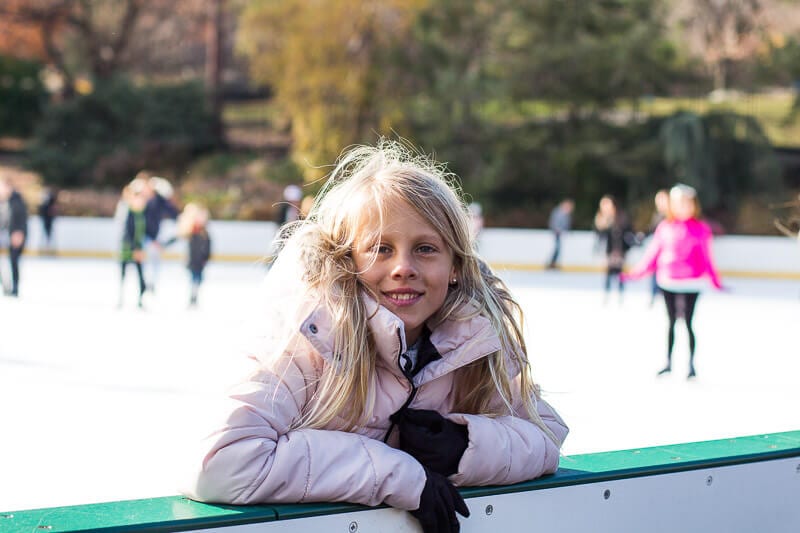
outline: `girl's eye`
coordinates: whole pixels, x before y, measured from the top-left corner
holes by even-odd
[[[381,254],[388,253],[390,252],[390,248],[388,246],[384,245],[380,244],[382,245],[377,245],[373,248],[377,253]]]
[[[418,248],[419,251],[424,254],[433,253],[437,251],[436,248],[430,245],[420,245]]]

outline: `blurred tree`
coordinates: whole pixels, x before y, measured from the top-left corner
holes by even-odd
[[[27,23],[19,18],[17,14],[22,6],[26,4],[26,0],[5,0],[0,9],[0,54],[24,60],[34,60],[41,61],[46,59],[46,52],[41,32],[38,27]]]
[[[712,76],[714,89],[726,89],[728,85],[728,73],[733,62],[752,56],[761,46],[766,29],[765,8],[766,0],[692,0],[688,13],[680,22],[690,36],[699,46],[704,60]]]
[[[224,41],[223,28],[224,0],[209,0],[206,24],[206,55],[205,82],[207,103],[212,119],[212,132],[220,145],[224,138],[222,118],[222,80],[223,58],[223,45]]]
[[[376,133],[386,132],[389,126],[387,109],[393,100],[384,71],[389,67],[381,62],[387,48],[407,38],[407,29],[419,5],[419,1],[389,0],[343,0],[336,2],[317,0],[259,0],[247,4],[242,13],[237,47],[249,58],[253,80],[273,86],[278,101],[291,115],[293,143],[292,150],[294,160],[306,170],[306,180],[314,180],[326,172],[320,165],[331,163],[346,145],[373,140]]]
[[[553,0],[525,3],[508,0],[464,2],[444,0],[427,5],[415,19],[410,40],[395,52],[394,88],[404,95],[403,116],[394,126],[447,162],[464,181],[465,189],[485,203],[491,218],[517,224],[525,215],[530,223],[536,221],[536,212],[542,214],[538,223],[545,223],[551,205],[565,195],[579,198],[579,211],[610,189],[624,197],[628,183],[640,184],[651,167],[628,152],[661,158],[653,142],[642,148],[624,135],[624,129],[603,124],[604,119],[626,124],[635,116],[630,111],[610,112],[616,100],[637,97],[663,87],[673,69],[674,51],[664,36],[660,0],[637,0],[583,3]],[[533,101],[544,110],[532,115],[523,109]]]
[[[660,135],[667,172],[675,180],[695,186],[704,205],[712,210],[736,213],[741,200],[748,195],[757,195],[775,201],[784,193],[781,170],[768,139],[758,123],[753,117],[727,112],[713,112],[703,116],[687,112],[679,112],[665,120],[661,126]]]
[[[173,86],[157,86],[137,87],[120,77],[102,81],[90,94],[77,96],[57,105],[48,106],[37,125],[28,152],[28,166],[42,174],[47,183],[65,187],[88,186],[118,186],[128,181],[141,168],[165,169],[178,176],[197,153],[207,151],[213,144],[211,119],[205,108],[203,88],[198,82]]]
[[[108,78],[119,70],[124,50],[128,46],[134,25],[145,0],[98,0],[93,2],[69,0],[29,0],[22,2],[15,2],[0,8],[0,14],[15,21],[17,25],[38,30],[48,59],[64,81],[62,86],[65,97],[72,94],[77,76],[82,73],[90,73],[93,78]]]
[[[61,96],[70,97],[76,92],[86,93],[93,90],[93,85],[123,72],[130,75],[157,76],[170,82],[185,81],[187,77],[200,80],[205,72],[209,108],[215,118],[217,138],[222,139],[221,121],[222,69],[225,45],[223,27],[223,0],[214,0],[211,4],[197,0],[11,0],[0,8],[0,16],[26,35],[36,34],[44,51],[44,57],[55,72],[50,76],[60,78]]]
[[[507,69],[513,73],[512,86],[514,96],[519,99],[537,98],[565,104],[573,118],[582,110],[604,110],[619,100],[636,99],[645,94],[654,94],[666,86],[674,72],[675,50],[666,35],[664,3],[660,0],[611,0],[599,2],[584,2],[580,0],[543,0],[517,5],[507,20],[504,49],[513,58]]]
[[[720,190],[717,179],[714,157],[714,153],[705,122],[701,116],[688,112],[680,112],[667,119],[662,125],[660,131],[660,138],[663,145],[663,153],[667,171],[672,176],[674,180],[694,187],[698,190],[705,205],[711,207],[716,207],[720,201]]]
[[[46,101],[46,92],[39,77],[40,64],[32,61],[25,61],[4,56],[0,56],[0,136],[11,135],[24,137],[31,133]]]
[[[769,48],[765,52],[758,66],[761,81],[791,85],[796,93],[792,108],[783,121],[787,124],[795,121],[800,115],[800,38],[794,36],[786,38],[779,34],[771,39]]]

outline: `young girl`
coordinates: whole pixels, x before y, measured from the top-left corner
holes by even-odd
[[[723,289],[711,252],[712,233],[708,225],[700,220],[700,205],[694,188],[680,184],[671,189],[669,195],[669,207],[666,219],[657,226],[652,240],[640,262],[631,272],[623,275],[623,279],[637,279],[655,271],[658,286],[663,293],[669,320],[667,351],[667,364],[658,374],[670,373],[675,324],[679,316],[683,317],[688,332],[690,353],[688,378],[694,378],[696,374],[694,363],[695,346],[696,342],[692,322],[695,307],[700,291],[710,283],[716,289]]]
[[[209,260],[211,252],[211,241],[207,229],[209,215],[207,209],[195,203],[188,203],[178,218],[178,232],[179,236],[186,239],[188,243],[187,267],[191,277],[191,286],[189,307],[194,308],[197,304],[199,290],[203,280],[203,272]],[[168,240],[166,244],[171,244]]]
[[[307,219],[296,223],[267,279],[267,313],[258,347],[251,354],[258,366],[249,378],[230,392],[224,420],[201,446],[187,495],[197,500],[238,504],[343,501],[372,505],[385,504],[411,511],[426,532],[459,530],[455,511],[467,516],[469,511],[454,486],[511,484],[555,472],[559,461],[559,449],[568,431],[560,417],[540,396],[532,377],[521,329],[521,310],[502,283],[475,254],[470,243],[468,211],[439,165],[412,154],[400,145],[384,141],[377,147],[356,147],[341,158]]]

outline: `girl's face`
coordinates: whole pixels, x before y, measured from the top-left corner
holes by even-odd
[[[694,198],[686,195],[682,195],[678,197],[670,199],[670,207],[673,215],[676,220],[681,221],[689,220],[691,218],[695,216],[695,211],[696,211]]]
[[[408,345],[414,343],[418,338],[425,323],[444,303],[450,283],[456,276],[453,253],[439,233],[407,204],[398,202],[388,206],[384,213],[384,225],[379,228],[370,227],[370,218],[366,217],[355,243],[354,256],[360,279],[379,296],[379,303],[387,308],[403,321]],[[380,241],[372,241],[373,229],[380,229]]]
[[[146,202],[146,198],[144,192],[138,191],[131,194],[130,202],[129,203],[132,210],[138,211],[144,209]]]
[[[612,200],[608,198],[601,198],[599,205],[600,211],[604,214],[608,215],[612,215],[615,213],[615,209],[614,204]]]

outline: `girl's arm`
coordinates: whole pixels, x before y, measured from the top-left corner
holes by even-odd
[[[658,259],[663,247],[663,230],[659,230],[664,226],[659,225],[653,235],[652,239],[638,263],[629,271],[624,273],[620,276],[621,280],[626,281],[639,279],[648,275],[656,271]]]
[[[706,231],[702,240],[702,249],[706,264],[705,267],[711,282],[714,287],[721,290],[723,288],[722,283],[713,258],[712,249],[712,233],[710,227],[706,227]]]
[[[458,486],[506,485],[533,479],[556,471],[559,463],[559,450],[568,432],[568,427],[553,408],[542,399],[538,399],[536,405],[540,417],[556,438],[555,442],[539,427],[522,416],[525,411],[521,401],[516,402],[515,411],[519,416],[504,416],[492,418],[480,415],[452,414],[446,417],[454,422],[467,425],[469,442],[459,464],[458,472],[449,478]]]
[[[184,493],[193,499],[209,502],[236,504],[318,502],[344,501],[374,506],[383,503],[402,509],[411,510],[418,508],[426,477],[423,467],[408,454],[392,448],[380,441],[356,434],[338,431],[308,429],[290,430],[290,424],[299,417],[311,385],[305,376],[312,375],[299,368],[298,356],[281,371],[260,371],[249,380],[236,386],[227,400],[225,420],[218,430],[204,440],[194,456],[195,464]]]

